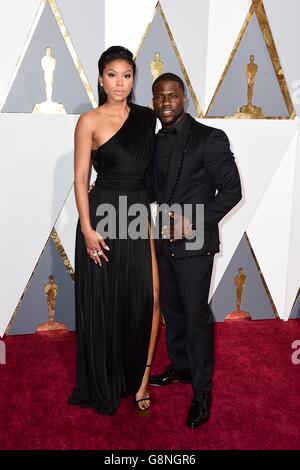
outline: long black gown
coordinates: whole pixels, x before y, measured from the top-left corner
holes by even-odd
[[[105,252],[109,259],[108,263],[103,260],[101,268],[88,256],[83,235],[78,221],[76,233],[75,256],[75,302],[76,324],[76,386],[68,402],[85,407],[93,406],[101,414],[111,414],[118,408],[121,398],[130,394],[135,394],[139,389],[145,369],[147,359],[152,322],[153,304],[153,290],[150,243],[149,239],[105,239],[111,251]],[[119,218],[119,196],[127,196],[127,205],[142,203],[149,207],[149,197],[145,187],[145,175],[151,164],[153,153],[155,125],[156,119],[152,110],[130,103],[130,111],[127,119],[121,128],[105,143],[96,150],[92,150],[92,163],[97,173],[96,184],[89,193],[89,203],[91,224],[94,229],[101,218],[96,215],[97,206],[104,203],[111,203],[117,210],[117,223]]]

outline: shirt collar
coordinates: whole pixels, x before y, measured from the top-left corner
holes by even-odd
[[[178,135],[179,131],[180,132],[184,125],[187,118],[187,113],[184,113],[171,127],[171,128],[176,130]]]

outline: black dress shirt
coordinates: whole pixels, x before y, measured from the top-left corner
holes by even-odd
[[[180,132],[183,127],[187,117],[185,113],[182,118],[177,121],[172,127],[171,129],[161,129],[158,133],[156,139],[157,157],[157,181],[159,189],[164,199],[165,193],[166,183],[170,162],[172,158],[173,151],[177,143],[180,138]]]

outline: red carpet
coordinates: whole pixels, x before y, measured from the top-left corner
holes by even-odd
[[[291,345],[294,340],[300,340],[300,321],[294,319],[287,322],[273,320],[238,323],[216,323],[216,359],[214,375],[214,391],[210,422],[195,430],[186,429],[185,420],[191,397],[190,385],[174,384],[164,388],[152,388],[152,407],[150,416],[140,416],[130,398],[124,400],[117,413],[110,417],[97,415],[91,408],[87,410],[67,405],[67,398],[73,387],[75,376],[75,353],[73,332],[52,337],[33,335],[6,337],[7,365],[0,365],[0,449],[104,449],[108,450],[135,449],[164,450],[175,449],[300,449],[300,365],[293,365],[291,361],[292,350]],[[165,351],[164,332],[162,330],[152,371],[157,372],[168,362]]]

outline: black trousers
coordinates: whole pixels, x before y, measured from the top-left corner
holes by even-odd
[[[160,283],[160,303],[162,314],[166,322],[166,338],[168,355],[175,370],[180,371],[189,369],[192,376],[192,382],[195,399],[198,394],[211,391],[211,379],[213,364],[213,316],[208,303],[208,297],[213,265],[214,253],[193,258],[174,260],[168,247],[168,242],[164,240],[158,258],[158,263]]]

